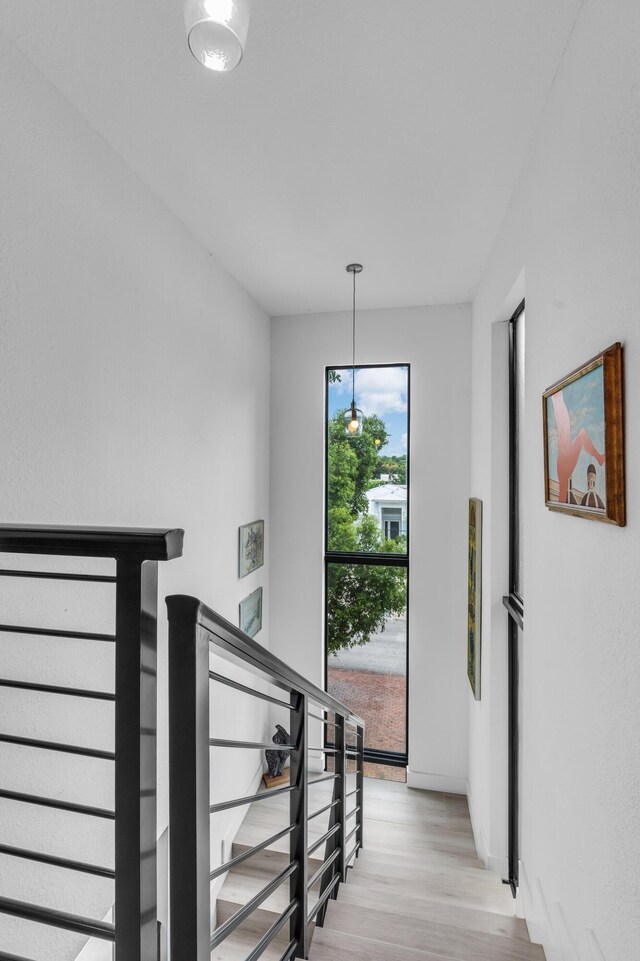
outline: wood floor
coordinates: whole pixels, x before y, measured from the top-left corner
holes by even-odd
[[[338,900],[330,900],[324,926],[311,931],[310,961],[545,961],[542,948],[530,942],[525,922],[515,918],[511,891],[496,874],[486,871],[476,855],[465,797],[413,790],[400,783],[365,779],[364,847],[348,875],[348,882],[340,886]],[[288,862],[288,839],[248,860],[228,876],[217,903],[217,924],[229,917]],[[288,890],[279,889],[229,940],[212,952],[212,961],[242,961],[288,902]],[[234,845],[233,855],[269,836],[288,823],[287,795],[252,805]],[[267,961],[277,961],[289,936],[284,931],[262,956]],[[327,829],[323,815],[310,823],[310,842]],[[310,811],[322,806],[327,785],[318,785],[310,802]],[[318,894],[310,891],[310,908]],[[324,856],[321,847],[314,856]]]
[[[514,917],[514,903],[510,890],[495,873],[486,871],[476,855],[465,797],[413,790],[402,784],[366,779],[365,788],[364,847],[349,875],[347,884],[341,886],[338,900],[330,902],[324,926],[314,932],[309,961],[494,961],[544,961],[543,948],[531,944],[525,922]]]

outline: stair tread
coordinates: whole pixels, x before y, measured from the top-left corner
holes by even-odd
[[[309,955],[310,961],[451,961],[450,956],[437,955],[429,951],[417,951],[412,949],[386,945],[381,943],[348,935],[342,934],[323,928],[316,932],[313,945]]]
[[[263,925],[253,924],[241,926],[211,952],[210,961],[244,961],[249,953],[256,945],[269,926],[272,921]],[[277,936],[260,957],[265,961],[279,961],[289,940],[288,926],[285,924],[283,931],[279,932]]]
[[[389,946],[400,946],[422,951],[427,945],[430,951],[463,961],[535,961],[542,957],[541,948],[530,943],[525,923],[514,918],[502,918],[498,915],[485,914],[486,924],[482,924],[480,912],[472,919],[458,906],[447,915],[441,914],[439,918],[429,917],[429,904],[424,904],[424,917],[408,916],[397,911],[359,906],[355,909],[349,904],[339,901],[330,903],[324,929],[381,942]]]
[[[515,917],[511,892],[498,875],[485,869],[476,852],[466,799],[437,792],[414,792],[400,784],[366,781],[364,847],[339,892],[338,901],[330,900],[324,927],[315,931],[309,954],[310,961],[545,961],[542,947],[531,943],[525,922]],[[290,841],[288,835],[238,866],[226,878],[217,902],[218,924],[223,922],[267,885],[288,864]],[[212,961],[242,961],[289,902],[289,882],[284,882],[233,936],[234,940],[218,954],[212,954]],[[281,796],[251,805],[232,847],[234,857],[289,824],[289,796]],[[309,844],[327,831],[330,815],[327,811],[309,824]],[[289,935],[288,926],[264,955],[266,961],[279,961]],[[309,804],[310,811],[317,810],[331,799],[333,786],[329,783]],[[321,864],[327,844],[318,848],[309,864],[310,876]],[[309,910],[313,907],[319,892],[319,883],[310,895]]]
[[[271,847],[255,853],[240,866],[252,866],[261,871],[269,870],[274,875],[284,868],[290,861],[289,846],[284,851]],[[232,857],[237,856],[250,849],[250,845],[234,842],[232,846]],[[308,860],[310,876],[322,863],[320,858],[310,857]]]

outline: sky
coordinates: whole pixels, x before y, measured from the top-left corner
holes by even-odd
[[[383,453],[400,456],[407,453],[408,419],[408,367],[370,367],[356,368],[355,379],[355,392],[356,406],[362,410],[365,416],[376,414],[385,422],[390,437]],[[342,382],[328,385],[329,399],[329,418],[337,411],[350,405],[352,394],[352,369],[338,369]]]

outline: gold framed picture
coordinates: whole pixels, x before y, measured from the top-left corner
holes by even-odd
[[[547,389],[543,395],[545,504],[551,510],[623,526],[625,521],[623,359],[622,346],[619,341]]]
[[[481,676],[481,634],[482,600],[481,584],[482,578],[482,501],[476,498],[469,498],[468,583],[468,660],[467,671],[470,684],[476,700],[480,700],[481,694],[480,688]]]

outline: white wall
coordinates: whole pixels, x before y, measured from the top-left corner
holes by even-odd
[[[477,836],[484,835],[489,855],[506,856],[506,732],[494,719],[504,715],[506,688],[505,616],[499,598],[507,589],[506,576],[496,541],[503,537],[505,508],[498,446],[504,443],[504,414],[491,415],[504,380],[501,334],[491,326],[507,318],[524,286],[527,302],[525,469],[525,583],[523,801],[523,905],[533,936],[544,941],[548,961],[625,961],[640,956],[640,910],[638,906],[638,865],[640,861],[640,647],[638,643],[640,536],[636,491],[640,476],[639,424],[640,296],[640,9],[634,0],[586,0],[544,111],[526,165],[475,300],[473,326],[473,431],[471,492],[485,501],[485,572],[483,701],[470,704],[470,784]],[[626,370],[626,432],[628,524],[624,529],[549,512],[544,508],[541,394],[546,387],[616,340],[624,343]]]
[[[73,109],[5,38],[0,37],[0,313],[0,492],[0,520],[7,522],[185,527],[184,557],[160,569],[161,778],[165,787],[166,638],[163,596],[177,592],[196,594],[237,624],[239,600],[262,583],[267,587],[268,565],[239,582],[237,577],[238,525],[265,517],[269,538],[269,319],[222,270]],[[110,656],[100,657],[96,646],[5,636],[0,645],[0,675],[105,688],[110,682]],[[106,824],[81,825],[71,817],[1,802],[0,840],[37,847],[39,843],[62,855],[110,862],[111,835]],[[3,691],[0,722],[3,729],[107,747],[112,740],[109,711],[93,713]],[[111,884],[72,877],[1,857],[0,890],[3,895],[38,900],[45,883],[44,903],[101,919],[110,907]],[[56,759],[54,766],[4,745],[0,759],[4,785],[109,805],[110,789],[105,772]],[[2,917],[2,949],[36,957],[76,957],[80,940]],[[252,783],[260,759],[243,757],[217,772],[215,794],[224,797],[231,776],[242,790]],[[37,607],[23,616],[33,624],[38,615],[67,624],[78,594],[45,598],[41,590]],[[90,623],[109,624],[109,596],[103,596],[99,609],[87,600],[80,614]],[[261,737],[267,712],[236,709],[244,728]],[[3,582],[3,618],[19,617],[20,596]],[[233,719],[222,721],[228,701],[220,695],[219,735],[230,736]],[[268,645],[269,594],[266,590],[262,642]],[[164,790],[160,796],[159,831],[166,825],[167,802]],[[216,847],[229,826],[222,822],[213,829]]]
[[[469,418],[470,311],[467,304],[424,308],[362,311],[358,315],[358,363],[409,363],[411,367],[411,442],[410,677],[409,772],[413,785],[462,792],[467,776],[466,633],[466,569]],[[338,313],[274,319],[272,328],[271,475],[272,564],[271,569],[272,609],[271,635],[274,652],[317,683],[323,683],[323,568],[324,390],[325,366],[350,365],[350,314]]]

